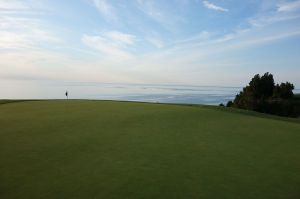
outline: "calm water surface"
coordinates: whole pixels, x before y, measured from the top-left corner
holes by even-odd
[[[18,84],[11,84],[7,83],[7,87],[5,84],[0,85],[1,91],[0,98],[5,99],[63,99],[65,98],[64,92],[68,90],[70,99],[93,99],[116,100],[151,102],[172,103],[204,104],[217,105],[221,103],[226,103],[230,100],[233,100],[235,96],[243,88],[239,87],[204,86],[173,85],[161,85],[139,84],[114,84],[92,83],[85,83],[77,82],[73,83],[49,82],[39,82],[25,81]],[[295,90],[298,94],[300,90]]]

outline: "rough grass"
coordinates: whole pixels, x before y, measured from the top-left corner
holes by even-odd
[[[31,100],[10,100],[6,99],[8,100],[4,99],[2,100],[0,100],[0,105],[3,104],[14,103],[28,101],[33,101]]]
[[[205,198],[278,199],[300,199],[300,123],[270,118],[258,117],[230,110],[203,106],[190,106],[99,101],[29,101],[17,103],[1,104],[0,112],[0,198],[102,198]]]

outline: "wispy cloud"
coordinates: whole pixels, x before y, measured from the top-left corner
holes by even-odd
[[[97,9],[102,15],[105,19],[110,21],[111,20],[115,21],[116,20],[118,19],[117,15],[112,5],[106,0],[93,0],[93,2]]]
[[[148,37],[145,39],[157,48],[161,48],[164,47],[164,43],[161,39],[153,37]]]
[[[0,15],[11,14],[19,15],[22,14],[44,14],[42,13],[49,8],[45,7],[44,6],[43,11],[35,9],[43,4],[42,1],[23,0],[0,0]]]
[[[262,45],[262,44],[276,41],[291,37],[295,36],[299,36],[300,34],[300,29],[298,29],[288,32],[277,33],[273,35],[269,35],[259,38],[260,37],[255,37],[251,39],[247,40],[246,39],[242,42],[241,43],[236,45],[237,46],[243,47],[247,47],[257,45]]]
[[[289,2],[285,2],[278,5],[278,11],[281,12],[286,12],[295,11],[300,9],[300,0],[296,0],[296,1]]]
[[[221,7],[209,2],[210,1],[203,1],[203,5],[207,8],[213,10],[224,12],[228,12],[229,10],[225,8]]]
[[[300,9],[300,0],[296,0],[298,1],[288,2],[281,2],[281,4],[277,5],[276,3],[272,4],[274,6],[270,6],[268,10],[264,10],[251,17],[247,19],[247,22],[253,27],[262,27],[277,23],[279,27],[284,25],[279,23],[294,21],[299,18],[300,18],[300,16],[299,12],[292,12]],[[279,29],[281,28],[276,28]]]
[[[45,26],[43,20],[38,18],[31,14],[28,14],[28,12],[34,12],[39,10],[34,8],[34,4],[31,4],[31,7],[27,6],[23,1],[18,0],[6,1],[0,0],[0,49],[7,49],[26,50],[40,47],[40,43],[47,44],[54,43],[56,44],[62,42],[62,40],[50,30],[48,26]],[[6,12],[7,10],[14,11],[19,11],[17,12]],[[2,9],[6,11],[1,13]],[[22,12],[25,10],[27,12]]]
[[[106,32],[105,35],[116,43],[118,43],[120,45],[133,45],[135,43],[136,37],[134,35],[122,33],[123,32],[113,31],[108,31],[110,32]]]
[[[148,17],[152,19],[152,20],[156,22],[164,28],[173,32],[177,30],[177,25],[180,24],[185,23],[185,18],[181,16],[177,13],[175,14],[170,12],[170,9],[159,6],[159,5],[158,1],[137,0],[137,8],[141,11]]]
[[[300,0],[278,0],[274,1],[266,0],[261,1],[251,0],[241,2],[209,0],[173,0],[167,1],[145,0],[120,1],[106,0],[79,0],[69,3],[60,1],[54,2],[47,0],[0,0],[0,44],[1,76],[11,77],[15,76],[45,79],[68,79],[73,80],[142,83],[169,83],[216,84],[217,81],[226,85],[234,72],[239,76],[241,71],[245,73],[262,70],[259,66],[272,68],[271,73],[279,64],[278,59],[295,74],[299,71],[297,55],[298,46],[300,35],[299,20],[300,16],[299,9]],[[212,24],[212,19],[216,17],[207,12],[198,12],[196,5],[213,12],[223,14],[230,11],[234,12],[235,19],[226,17],[220,18]],[[257,56],[262,50],[263,45],[265,50],[261,56]],[[282,51],[282,45],[291,47]],[[225,73],[229,74],[228,79],[224,79]],[[233,83],[240,84],[241,78]],[[247,9],[249,4],[254,9]],[[289,43],[285,43],[284,39],[288,39]],[[215,71],[220,74],[217,78]]]
[[[292,20],[300,18],[300,16],[299,14],[291,15],[282,15],[280,12],[279,15],[263,16],[254,17],[247,20],[251,26],[261,27],[270,24]]]
[[[163,43],[167,41],[154,34],[152,36],[150,33],[143,38],[147,41],[158,48],[154,51],[143,54],[138,54],[135,60],[128,62],[123,60],[122,65],[125,69],[124,74],[132,81],[138,81],[135,76],[139,76],[141,82],[151,82],[152,80],[164,82],[180,81],[185,82],[197,82],[199,75],[203,77],[202,83],[213,83],[213,81],[205,77],[206,73],[209,78],[213,66],[217,70],[224,72],[226,68],[232,66],[241,67],[246,64],[240,61],[245,58],[232,57],[232,53],[251,52],[251,49],[259,49],[261,45],[276,44],[278,41],[293,37],[299,37],[300,33],[300,29],[294,26],[284,26],[287,28],[277,28],[298,17],[294,14],[290,15],[283,14],[274,9],[272,13],[259,13],[250,20],[246,19],[242,23],[249,23],[246,27],[231,29],[231,31],[226,33],[217,31],[203,30],[197,34],[177,40],[170,43]],[[113,52],[99,48],[97,49],[106,55],[111,54],[118,55],[118,50],[129,52],[119,47],[115,50],[114,44]],[[102,46],[110,47],[110,38],[107,33],[101,33],[101,39],[105,38],[105,43],[100,42]],[[161,74],[161,71],[173,71],[168,75]],[[90,41],[94,44],[98,42]]]
[[[4,0],[0,0],[0,11],[18,10],[26,10],[30,8],[30,7],[23,2],[22,2],[18,0],[8,0],[10,1]]]
[[[210,40],[211,40],[211,39],[214,35],[214,33],[206,31],[201,31],[201,32],[197,34],[184,39],[173,42],[172,45],[176,45],[188,43],[192,43],[197,42],[197,43],[202,42],[200,43],[205,42],[206,42]]]
[[[86,35],[88,34],[83,35],[82,40],[82,41],[85,45],[102,53],[106,56],[108,56],[112,58],[123,59],[129,59],[134,57],[134,55],[128,49],[129,47],[134,45],[135,43],[135,36],[130,34],[126,34],[121,32],[115,31],[108,31],[110,32],[106,32],[96,35]]]
[[[46,79],[51,76],[54,78],[60,76],[54,72],[53,67],[48,66],[60,66],[66,62],[64,54],[51,50],[52,47],[61,46],[64,42],[56,33],[56,31],[52,29],[50,25],[45,22],[42,16],[48,14],[43,7],[41,1],[13,0],[0,0],[0,44],[1,76],[0,78],[13,76],[41,78]]]

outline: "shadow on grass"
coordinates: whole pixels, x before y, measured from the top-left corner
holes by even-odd
[[[245,115],[262,118],[272,119],[276,120],[292,122],[296,123],[300,123],[300,119],[299,118],[295,118],[285,117],[263,113],[247,110],[235,108],[222,107],[214,106],[203,106],[205,107],[218,110],[234,113],[239,114]]]
[[[39,100],[14,100],[2,99],[4,100],[0,100],[0,105],[12,103],[26,102],[33,101],[41,101]]]

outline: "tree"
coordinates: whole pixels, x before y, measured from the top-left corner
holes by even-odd
[[[264,109],[264,101],[273,95],[273,91],[275,86],[274,82],[273,75],[267,72],[262,77],[258,74],[255,75],[251,80],[248,86],[244,87],[242,92],[236,96],[236,97],[233,103],[233,106],[239,108],[258,111],[263,111]]]
[[[294,97],[293,91],[294,87],[294,85],[288,82],[284,83],[282,83],[279,85],[277,84],[274,89],[273,97],[275,98],[290,99]]]
[[[233,103],[232,101],[228,101],[226,105],[226,107],[232,107]]]
[[[273,75],[267,72],[261,78],[259,74],[255,75],[252,79],[249,84],[249,88],[248,88],[252,93],[253,97],[258,98],[267,98],[271,96],[272,96],[274,87],[275,87],[273,76]]]
[[[267,72],[261,77],[258,73],[254,76],[246,87],[244,87],[242,91],[236,96],[233,102],[228,101],[227,106],[230,106],[243,109],[252,110],[260,112],[269,113],[284,116],[295,116],[295,109],[293,99],[294,95],[293,93],[294,85],[288,82],[275,85],[273,75]]]

